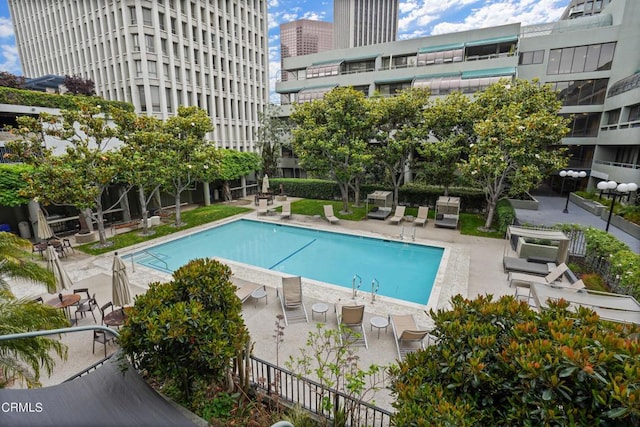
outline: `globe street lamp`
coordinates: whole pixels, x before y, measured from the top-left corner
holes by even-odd
[[[559,176],[562,177],[561,194],[562,195],[564,189],[565,181],[566,179],[570,179],[574,180],[581,179],[587,176],[587,173],[584,171],[562,170],[559,172]],[[569,202],[570,190],[567,194],[566,202],[563,213],[568,213],[568,204]]]
[[[608,232],[613,211],[615,205],[616,197],[628,196],[632,192],[637,191],[638,187],[636,183],[618,183],[614,181],[602,181],[597,184],[598,190],[603,194],[612,196],[612,202],[605,230]]]

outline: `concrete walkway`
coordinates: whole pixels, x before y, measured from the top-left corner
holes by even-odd
[[[557,224],[578,224],[584,226],[590,226],[598,229],[605,230],[606,226],[606,221],[571,202],[568,205],[568,213],[563,213],[566,202],[566,197],[536,196],[536,198],[539,202],[539,210],[532,210],[516,209],[516,213],[518,220],[522,223],[551,226]],[[630,235],[617,227],[610,225],[609,229],[609,233],[628,245],[635,253],[640,253],[640,240]]]

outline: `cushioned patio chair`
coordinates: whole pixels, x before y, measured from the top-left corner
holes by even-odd
[[[398,224],[402,221],[404,220],[405,211],[406,207],[404,206],[397,206],[395,210],[394,215],[390,218],[390,222],[393,224]]]
[[[263,198],[259,199],[258,209],[257,211],[258,215],[267,215],[268,211],[268,203],[267,199],[261,199]]]
[[[285,201],[282,205],[282,211],[280,217],[281,219],[290,218],[291,214],[291,204],[289,201]]]
[[[339,220],[334,214],[333,206],[331,205],[324,205],[323,208],[325,217],[329,222],[331,224],[339,222]]]
[[[529,261],[523,258],[511,257],[504,256],[503,259],[504,272],[519,272],[528,273],[541,276],[545,276],[551,272],[556,266],[554,263],[541,263]]]
[[[365,305],[345,305],[343,306],[336,306],[337,320],[340,333],[340,339],[341,343],[345,342],[354,345],[363,346],[368,349],[368,345],[365,330],[363,326]]]
[[[427,219],[429,210],[429,206],[419,206],[417,216],[414,221],[414,225],[418,225],[423,226],[427,223]]]
[[[429,335],[428,331],[418,329],[414,316],[411,313],[406,315],[389,315],[390,321],[394,335],[398,356],[400,360],[403,360],[406,354],[425,348],[424,343],[424,339]]]
[[[280,300],[284,317],[285,323],[287,326],[289,321],[299,320],[303,320],[308,323],[308,315],[303,300],[303,295],[300,276],[296,276],[292,277],[282,277],[282,289],[276,290]]]

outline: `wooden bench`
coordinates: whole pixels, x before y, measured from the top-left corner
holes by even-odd
[[[111,224],[112,234],[116,234],[117,230],[128,228],[132,228],[136,229],[140,227],[140,220],[132,220],[130,221],[115,223]]]

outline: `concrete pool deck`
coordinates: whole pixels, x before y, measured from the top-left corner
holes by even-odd
[[[425,227],[415,227],[415,242],[444,247],[447,254],[437,278],[439,293],[437,300],[429,304],[434,308],[446,308],[451,296],[459,294],[472,298],[479,294],[492,294],[496,296],[512,293],[502,268],[502,259],[506,245],[505,240],[460,235],[458,230],[435,228],[431,219]],[[369,325],[372,317],[400,313],[413,313],[420,328],[431,328],[431,321],[425,312],[427,306],[402,302],[378,296],[373,303],[364,283],[355,300],[350,289],[334,287],[312,286],[314,282],[303,279],[304,297],[310,323],[291,323],[285,329],[282,343],[279,348],[280,365],[291,356],[300,355],[299,349],[304,347],[309,333],[324,316],[312,313],[312,304],[322,302],[330,306],[326,316],[327,327],[337,328],[334,304],[365,303],[365,328],[369,344],[369,349],[360,348],[358,354],[363,368],[373,363],[384,365],[395,362],[397,355],[391,327],[379,331]],[[256,300],[250,299],[243,304],[243,315],[254,343],[254,355],[275,363],[276,345],[273,337],[277,315],[281,313],[281,306],[275,292],[281,281],[280,274],[233,263],[229,263],[236,277],[267,285],[267,298]],[[184,231],[133,247],[119,250],[121,257],[149,246],[243,217],[286,224],[306,226],[318,229],[345,232],[389,239],[399,239],[403,226],[406,234],[414,229],[410,222],[393,225],[386,221],[371,219],[357,222],[342,220],[337,224],[330,225],[323,219],[293,214],[290,219],[281,220],[279,215],[258,216],[255,211]],[[88,287],[91,294],[95,293],[99,306],[111,300],[111,272],[113,252],[98,256],[90,256],[77,252],[61,260],[77,288]],[[57,363],[53,376],[42,379],[43,386],[57,384],[101,359],[104,354],[102,346],[97,344],[95,354],[92,353],[92,332],[79,332],[62,337],[62,341],[70,347],[68,361]],[[151,282],[171,280],[171,275],[144,267],[127,263],[133,294],[144,293]],[[12,287],[17,297],[43,295],[45,301],[53,297],[38,286],[15,282]],[[388,394],[380,392],[375,398],[376,404],[391,410]],[[79,325],[93,325],[93,317],[80,319]],[[116,349],[115,344],[107,347],[108,354]]]

